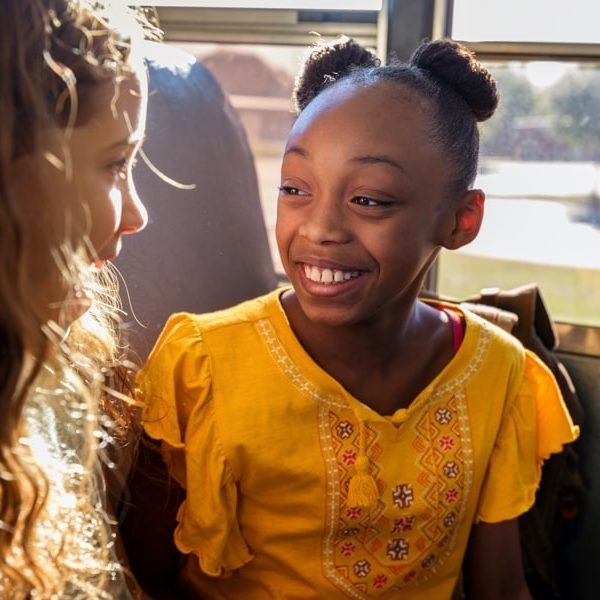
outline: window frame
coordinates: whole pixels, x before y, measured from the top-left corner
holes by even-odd
[[[291,45],[306,46],[315,42],[315,31],[325,37],[334,37],[343,33],[355,39],[361,44],[376,46],[379,32],[378,11],[327,11],[284,9],[215,9],[192,7],[184,8],[160,7],[156,9],[161,27],[164,31],[165,41],[182,42],[277,45]]]

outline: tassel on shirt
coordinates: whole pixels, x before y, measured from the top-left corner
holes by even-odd
[[[355,507],[374,508],[376,504],[379,495],[376,483],[368,470],[369,464],[369,460],[367,456],[362,455],[357,458],[355,466],[356,472],[352,477],[349,483],[347,502],[349,506]]]
[[[375,507],[379,496],[379,492],[375,481],[369,471],[369,459],[366,454],[366,434],[364,422],[359,421],[360,433],[360,442],[359,453],[355,465],[356,472],[351,478],[349,483],[347,501],[347,505],[353,507],[369,508],[370,509]]]

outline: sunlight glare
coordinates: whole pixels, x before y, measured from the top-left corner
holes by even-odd
[[[474,0],[455,0],[454,5],[452,34],[455,39],[467,41],[545,42],[568,43],[600,43],[600,2],[596,0],[572,0],[567,4],[562,0]]]
[[[382,0],[288,0],[284,1],[280,0],[158,0],[151,3],[154,6],[161,7],[196,7],[219,8],[242,8],[249,9],[253,8],[264,9],[301,9],[336,10],[380,10],[382,5]],[[146,3],[138,2],[140,4]]]
[[[558,81],[564,76],[566,72],[577,67],[576,65],[571,65],[566,63],[538,61],[533,61],[526,64],[525,69],[525,75],[532,84],[538,87],[549,87]]]

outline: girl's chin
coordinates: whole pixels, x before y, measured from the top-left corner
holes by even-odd
[[[92,266],[96,268],[97,269],[101,269],[109,262],[115,259],[117,255],[117,253],[116,253],[105,257],[96,259],[91,262]]]

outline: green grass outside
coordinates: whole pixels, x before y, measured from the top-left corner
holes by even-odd
[[[471,296],[478,293],[481,288],[492,287],[507,289],[534,282],[538,283],[551,315],[555,320],[595,326],[600,326],[600,270],[587,269],[548,265],[539,265],[511,260],[486,258],[455,252],[443,252],[439,260],[438,289],[441,294],[459,298]]]

